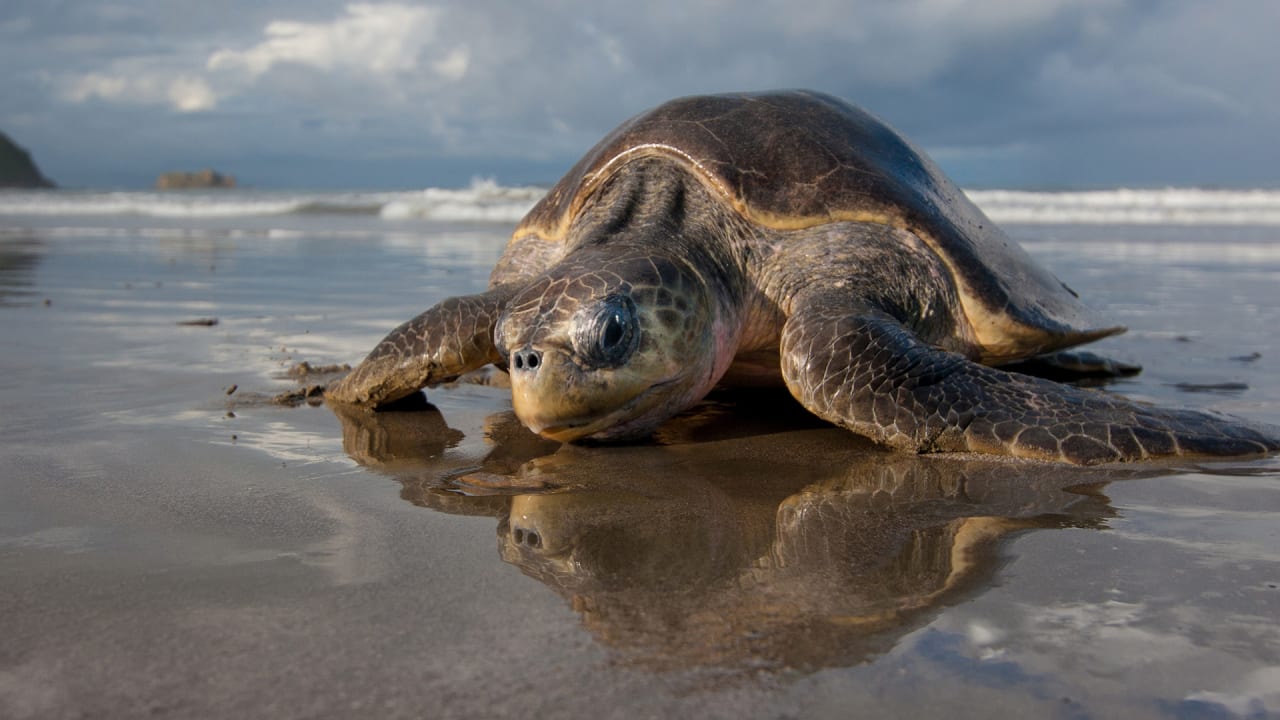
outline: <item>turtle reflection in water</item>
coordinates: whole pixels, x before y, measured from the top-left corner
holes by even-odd
[[[1036,528],[1097,527],[1113,514],[1100,484],[1144,472],[1140,467],[1079,468],[885,452],[866,442],[837,442],[843,431],[827,427],[783,431],[791,418],[776,418],[774,431],[734,437],[733,407],[708,429],[699,416],[681,416],[668,425],[668,444],[590,448],[548,443],[527,432],[508,414],[488,423],[488,457],[457,457],[441,415],[429,407],[425,412],[340,412],[347,452],[363,464],[400,480],[406,500],[442,512],[497,517],[499,555],[564,598],[593,635],[627,663],[654,669],[709,667],[738,671],[760,669],[804,671],[855,664],[891,648],[905,633],[928,622],[937,610],[988,582],[997,565],[998,541],[1012,532]],[[406,443],[411,428],[432,428]]]
[[[881,443],[913,452],[981,452],[1087,464],[1185,454],[1240,455],[1280,448],[1280,432],[1205,413],[1155,408],[1116,396],[992,368],[1053,353],[1122,331],[1096,320],[1071,291],[989,221],[927,158],[874,116],[834,98],[806,91],[683,98],[626,121],[589,152],[519,224],[484,293],[446,300],[391,332],[351,374],[328,390],[330,401],[379,406],[491,363],[510,370],[515,413],[532,431],[559,441],[642,438],[724,381],[781,381],[810,413]]]

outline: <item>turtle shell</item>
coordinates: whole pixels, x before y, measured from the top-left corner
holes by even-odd
[[[931,161],[885,123],[861,109],[825,94],[796,91],[688,97],[674,100],[628,120],[593,147],[527,215],[516,230],[515,239],[535,235],[552,242],[563,241],[569,225],[600,184],[638,158],[660,156],[683,165],[749,221],[773,230],[786,231],[845,221],[885,224],[914,233],[938,255],[953,277],[984,362],[996,364],[1086,342],[1124,330],[1120,327],[1101,325],[1070,288],[1032,260],[1021,247],[992,223]]]

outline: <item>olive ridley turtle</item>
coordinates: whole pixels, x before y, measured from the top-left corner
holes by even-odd
[[[329,401],[381,405],[491,363],[510,371],[514,412],[531,430],[557,441],[635,439],[697,402],[719,382],[778,380],[812,413],[890,447],[916,452],[969,451],[1081,463],[1134,460],[1179,454],[1244,455],[1280,449],[1280,432],[1217,414],[1155,407],[1102,391],[1075,387],[997,367],[1059,351],[1124,330],[1098,321],[1070,290],[990,221],[925,155],[871,114],[828,95],[803,91],[690,97],[674,100],[627,121],[590,150],[518,225],[484,292],[445,300],[392,331],[353,372],[327,390]]]

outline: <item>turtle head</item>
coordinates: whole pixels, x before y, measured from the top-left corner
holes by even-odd
[[[515,413],[524,424],[542,436],[561,441],[626,439],[645,436],[663,421],[702,398],[728,366],[725,354],[732,355],[715,298],[696,272],[682,261],[649,255],[619,258],[594,256],[562,263],[531,282],[509,303],[495,326],[495,346],[509,364]]]

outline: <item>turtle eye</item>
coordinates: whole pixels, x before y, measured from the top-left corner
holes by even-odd
[[[609,296],[598,305],[588,322],[582,324],[574,343],[579,355],[595,366],[617,366],[622,364],[636,348],[639,334],[634,302],[627,296]]]

